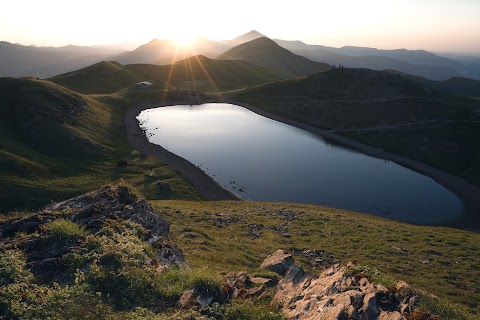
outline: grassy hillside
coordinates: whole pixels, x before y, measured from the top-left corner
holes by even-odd
[[[303,78],[272,83],[237,92],[235,98],[262,107],[268,108],[272,111],[288,114],[314,124],[330,128],[352,128],[392,124],[431,119],[435,117],[440,118],[454,117],[456,113],[461,113],[464,109],[450,105],[433,89],[406,78],[388,73],[364,69],[342,69],[338,68]]]
[[[155,211],[172,223],[170,236],[184,252],[187,260],[192,266],[209,272],[173,270],[167,274],[158,273],[149,261],[153,246],[145,241],[146,230],[133,223],[121,223],[109,219],[98,233],[88,231],[70,221],[58,224],[45,220],[46,227],[29,236],[36,241],[28,242],[25,233],[17,233],[15,242],[2,242],[0,261],[0,285],[1,305],[14,309],[7,312],[40,318],[85,315],[94,318],[131,319],[146,318],[169,319],[173,314],[154,315],[162,307],[154,303],[157,296],[167,299],[170,307],[183,290],[193,286],[214,283],[216,288],[221,286],[217,278],[230,271],[246,271],[253,275],[262,275],[266,271],[257,269],[267,255],[280,248],[291,251],[298,262],[315,271],[335,261],[357,260],[360,264],[373,266],[393,278],[405,280],[415,286],[439,296],[449,308],[480,313],[479,234],[447,228],[416,226],[371,216],[318,206],[281,203],[176,201],[181,200],[199,200],[199,196],[189,183],[158,160],[134,152],[125,141],[122,121],[125,110],[133,103],[181,100],[176,90],[164,91],[162,87],[150,90],[124,89],[114,94],[82,95],[52,82],[32,79],[1,78],[0,83],[0,212],[39,208],[50,202],[78,195],[106,182],[124,179],[152,201]],[[364,70],[336,69],[299,79],[287,80],[229,93],[234,98],[280,114],[330,128],[364,142],[389,148],[398,143],[398,153],[406,152],[426,162],[437,159],[439,166],[474,177],[480,171],[478,147],[478,101],[442,95],[431,89],[408,79],[387,73]],[[15,243],[52,245],[59,252],[68,247],[66,255],[56,261],[67,270],[70,278],[61,280],[71,285],[52,287],[36,278],[22,253],[15,249]],[[202,67],[226,81],[243,74],[248,63],[239,61],[234,69],[228,60],[225,69],[217,62],[203,57],[194,57],[172,66],[171,83],[196,88],[197,82],[186,80],[188,75],[196,79],[206,74]],[[115,79],[114,75],[156,74],[157,66],[140,65],[124,66],[114,63],[103,63],[68,75],[61,79],[76,79],[76,85],[89,88],[84,79]],[[168,181],[173,188],[172,192],[157,194],[154,185],[159,180]],[[63,212],[51,213],[55,219],[71,217],[69,209]],[[11,217],[29,214],[21,212],[0,216],[0,223]],[[320,260],[307,256],[304,250],[317,250]],[[272,74],[266,71],[250,77],[248,81]],[[123,158],[129,162],[128,167],[117,167],[117,162]],[[198,83],[207,89],[211,79],[205,78]],[[76,273],[76,269],[91,262],[93,266]],[[461,167],[454,167],[463,160],[470,160]],[[187,312],[182,311],[181,319],[189,319]],[[126,76],[114,84],[131,79]]]
[[[479,100],[445,95],[428,86],[399,75],[383,72],[364,69],[341,69],[337,68],[301,79],[282,81],[232,93],[233,99],[254,105],[268,111],[297,119],[321,127],[330,129],[366,144],[383,148],[396,153],[407,155],[468,179],[475,184],[480,185],[480,146],[475,140],[480,131]]]
[[[441,91],[448,94],[471,97],[480,97],[480,81],[472,79],[461,77],[453,77],[447,80],[440,81],[436,81],[400,72],[396,70],[388,69],[386,71],[395,74],[399,74],[404,77],[409,78],[417,82],[428,86],[439,91]]]
[[[480,97],[480,81],[462,77],[453,77],[447,80],[437,82],[437,88],[443,90],[448,93],[458,95],[476,97]]]
[[[259,267],[265,257],[280,248],[293,254],[296,263],[317,274],[334,264],[352,261],[380,272],[379,282],[388,287],[395,286],[397,280],[403,280],[418,289],[435,294],[440,300],[420,300],[420,305],[447,320],[475,320],[480,310],[480,272],[479,265],[480,235],[455,229],[409,225],[373,216],[319,206],[284,203],[246,202],[151,201],[154,210],[140,198],[136,190],[122,186],[109,186],[22,219],[0,216],[0,229],[3,233],[0,243],[0,317],[14,319],[52,318],[65,319],[105,318],[112,319],[203,319],[200,314],[218,319],[283,319],[270,303],[275,286],[260,296],[240,294],[231,303],[224,298],[210,308],[194,311],[190,307],[180,310],[174,306],[184,291],[193,288],[213,295],[213,300],[221,297],[221,290],[232,291],[222,278],[226,273],[245,271],[251,277],[258,276],[279,279],[279,275]],[[188,268],[176,268],[183,263],[183,255],[189,264]],[[172,265],[169,269],[157,268]]]
[[[138,186],[153,198],[163,197],[170,198],[197,199],[198,195],[188,183],[158,160],[148,157],[135,154],[131,155],[132,149],[125,142],[123,128],[123,113],[128,101],[119,96],[102,97],[98,96],[83,96],[51,82],[31,79],[1,78],[0,83],[0,212],[33,209],[44,205],[52,200],[59,200],[85,191],[109,181],[113,181],[123,178]],[[160,179],[170,180],[176,192],[166,195],[155,194],[154,183]],[[116,163],[124,158],[133,165],[123,168],[117,167]],[[157,174],[151,177],[150,168]]]
[[[115,61],[103,61],[98,63],[97,63],[87,67],[74,71],[62,74],[61,76],[64,77],[70,77],[79,75],[83,74],[102,73],[112,73],[120,70],[125,66]]]
[[[297,261],[317,272],[322,266],[315,267],[315,260],[301,254],[305,249],[321,251],[320,259],[326,265],[335,259],[346,262],[356,260],[361,264],[374,266],[395,279],[402,279],[419,288],[430,292],[448,301],[464,305],[472,311],[480,312],[480,275],[478,250],[480,250],[480,234],[448,228],[417,226],[368,215],[344,211],[320,206],[283,203],[243,202],[207,202],[155,201],[151,203],[157,212],[172,222],[171,237],[184,251],[187,260],[195,267],[203,267],[223,273],[233,270],[255,273],[265,257],[279,248],[293,251]]]
[[[282,75],[286,77],[291,77],[302,76],[330,69],[330,65],[323,63],[312,61],[302,56],[297,55],[281,47],[271,39],[264,37],[263,37],[241,44],[229,50],[218,57],[219,60],[243,60],[258,65],[267,69],[274,73]]]
[[[165,66],[142,64],[126,65],[124,66],[114,62],[103,62],[87,68],[54,77],[49,80],[78,92],[86,94],[99,93],[113,93],[141,81],[161,80],[171,85],[180,86],[186,82],[200,82],[203,90],[210,92],[218,92],[226,90],[237,89],[252,85],[256,85],[281,79],[280,77],[263,68],[244,61],[219,61],[210,59],[203,56],[194,56],[171,65]],[[209,85],[205,86],[206,81]]]

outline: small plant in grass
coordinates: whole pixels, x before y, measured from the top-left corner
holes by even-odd
[[[130,204],[138,200],[143,198],[142,194],[132,185],[130,183],[126,182],[122,179],[120,179],[120,180],[117,185],[118,185],[118,190],[119,198],[120,202],[126,204]]]
[[[67,219],[57,219],[57,220],[50,222],[46,227],[47,232],[49,233],[51,237],[64,240],[75,239],[85,236],[85,229],[77,224]]]
[[[133,157],[137,157],[140,156],[140,152],[136,150],[134,150],[129,154]]]
[[[375,268],[361,265],[357,265],[349,268],[345,270],[343,275],[346,277],[350,276],[357,277],[364,277],[368,279],[375,284],[381,284],[389,288],[395,287],[397,283],[394,279],[384,274]]]

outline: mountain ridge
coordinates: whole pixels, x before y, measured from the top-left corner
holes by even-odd
[[[243,60],[263,67],[275,73],[290,76],[304,76],[309,74],[327,70],[331,67],[326,64],[312,61],[304,57],[299,56],[280,46],[272,40],[266,37],[261,37],[239,45],[229,50],[217,57],[217,60]]]
[[[184,59],[173,64],[164,66],[144,64],[137,64],[123,65],[112,72],[95,73],[87,71],[95,69],[91,67],[54,77],[50,80],[80,93],[112,93],[130,86],[140,81],[160,80],[177,87],[184,82],[201,82],[203,86],[207,86],[209,91],[219,91],[218,84],[228,89],[238,89],[246,86],[278,80],[282,78],[261,67],[245,61],[229,61],[215,60],[199,55]]]

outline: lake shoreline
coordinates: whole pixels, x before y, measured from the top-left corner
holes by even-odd
[[[480,187],[474,185],[459,177],[408,157],[386,151],[382,149],[369,146],[359,142],[342,136],[337,134],[331,130],[321,129],[305,123],[270,113],[260,108],[233,100],[228,102],[242,107],[267,118],[299,128],[328,139],[359,152],[374,157],[391,161],[421,174],[429,177],[453,193],[463,201],[465,208],[464,219],[462,219],[462,225],[458,225],[463,229],[471,229],[475,223],[474,230],[479,231],[478,219],[480,215]]]
[[[465,212],[460,224],[454,226],[464,229],[472,229],[473,224],[478,231],[478,216],[480,212],[480,188],[471,184],[463,179],[413,159],[386,151],[382,149],[372,147],[339,135],[330,130],[321,129],[305,123],[273,114],[254,106],[236,101],[205,101],[201,103],[229,103],[240,106],[266,118],[293,126],[331,140],[339,144],[367,155],[391,161],[431,178],[460,198],[465,206]],[[139,151],[157,157],[175,170],[179,171],[182,175],[189,180],[206,200],[241,200],[238,196],[225,189],[202,170],[186,160],[166,150],[160,146],[150,143],[136,118],[141,111],[152,108],[180,104],[191,104],[184,101],[172,102],[170,103],[134,105],[127,110],[124,118],[127,134],[127,140],[130,145]]]
[[[218,201],[219,200],[242,200],[241,198],[220,186],[217,182],[202,170],[185,159],[168,151],[162,147],[149,142],[144,131],[140,128],[138,120],[136,118],[140,112],[147,109],[177,104],[186,104],[181,101],[169,104],[142,104],[129,107],[124,116],[124,122],[126,133],[127,142],[135,149],[140,152],[156,157],[178,172],[191,183],[206,200]]]

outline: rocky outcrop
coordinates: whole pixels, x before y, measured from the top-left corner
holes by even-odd
[[[0,243],[7,248],[20,248],[26,255],[28,264],[33,273],[48,282],[63,282],[65,267],[62,262],[65,255],[79,248],[81,244],[79,239],[75,237],[57,240],[48,235],[48,224],[58,219],[67,219],[84,228],[89,234],[96,235],[103,227],[115,225],[117,229],[129,221],[141,226],[139,235],[143,241],[149,243],[154,251],[151,257],[145,257],[145,261],[154,266],[160,271],[172,265],[186,265],[182,251],[167,239],[170,228],[169,222],[153,212],[153,209],[147,201],[136,196],[130,188],[123,186],[105,186],[100,189],[62,202],[49,205],[44,210],[26,217],[10,220],[0,225]],[[20,232],[33,236],[23,237],[13,237]],[[33,235],[37,232],[38,236]]]
[[[417,299],[416,295],[403,282],[398,284],[396,288],[388,289],[382,285],[375,285],[368,278],[356,275],[346,276],[348,269],[356,267],[351,263],[345,266],[336,265],[317,276],[305,272],[302,267],[295,265],[290,268],[284,279],[279,282],[273,303],[283,310],[288,319],[361,319],[365,320],[374,319],[394,320],[407,319],[406,316],[411,313],[415,306]]]
[[[270,270],[279,274],[284,275],[293,264],[294,260],[291,254],[286,254],[283,250],[279,249],[271,255],[266,258],[263,262],[260,267]]]
[[[53,211],[71,212],[70,219],[71,220],[82,225],[87,229],[95,231],[99,229],[106,219],[129,220],[140,224],[146,229],[148,238],[146,240],[151,243],[167,238],[169,232],[170,226],[169,222],[153,212],[151,205],[144,199],[139,199],[128,187],[122,186],[107,186],[95,191],[58,203],[47,206],[45,211],[41,212],[39,215]]]

